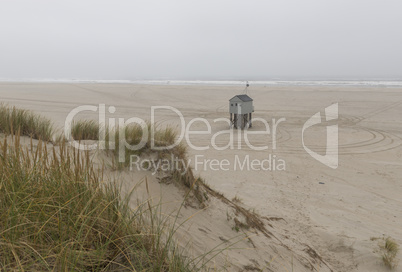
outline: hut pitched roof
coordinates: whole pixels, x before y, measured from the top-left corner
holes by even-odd
[[[253,101],[253,99],[247,95],[243,94],[244,95],[237,95],[230,99],[230,101],[237,97],[238,98],[242,101],[244,102]]]

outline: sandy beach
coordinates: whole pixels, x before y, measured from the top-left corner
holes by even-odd
[[[189,160],[196,174],[201,176],[209,186],[229,199],[237,198],[246,209],[253,210],[267,220],[268,229],[273,234],[270,239],[258,233],[247,233],[253,241],[241,241],[219,255],[213,262],[216,267],[232,271],[242,271],[261,266],[264,271],[301,271],[388,271],[381,263],[377,238],[390,237],[402,245],[402,118],[402,88],[315,86],[251,86],[248,90],[248,95],[253,98],[255,111],[253,117],[267,120],[271,129],[271,135],[250,135],[252,145],[258,147],[268,146],[267,150],[254,150],[241,139],[238,147],[223,149],[229,138],[228,134],[217,136],[213,142],[223,150],[216,150],[211,143],[212,135],[230,128],[225,122],[213,121],[219,118],[229,118],[228,100],[234,96],[243,93],[243,86],[178,86],[168,85],[20,83],[2,82],[0,86],[0,101],[10,105],[32,110],[50,118],[61,131],[68,113],[78,106],[103,104],[115,107],[115,113],[107,113],[107,118],[126,118],[136,117],[146,120],[151,120],[151,106],[169,106],[181,111],[186,125],[195,118],[205,118],[211,125],[211,133],[200,135],[192,135],[189,139],[194,146],[207,147],[203,150],[189,149]],[[228,218],[234,212],[218,200],[212,200],[206,208],[200,210],[189,208],[182,211],[183,218],[193,216],[184,226],[177,236],[181,243],[190,245],[190,254],[198,254],[240,235],[231,229]],[[338,124],[339,132],[339,166],[333,169],[321,163],[308,154],[302,144],[302,129],[306,121],[319,111],[323,117],[325,108],[337,102],[339,115],[337,120],[325,121],[304,132],[304,144],[320,155],[324,155],[326,148],[326,126]],[[131,187],[146,176],[151,182],[151,192],[156,196],[162,195],[163,201],[169,203],[181,200],[182,194],[174,187],[159,183],[153,173],[133,170],[122,174],[125,186]],[[180,130],[180,120],[175,112],[168,110],[157,110],[155,119],[159,125],[169,125]],[[238,164],[247,158],[254,160],[270,159],[270,169],[241,169]],[[228,161],[228,168],[215,170],[209,163],[215,159]],[[75,117],[98,119],[98,113],[85,111]],[[265,127],[262,122],[255,121],[250,131],[263,131]],[[190,130],[206,130],[206,126],[200,122],[194,122]],[[318,254],[321,261],[314,263],[309,259],[312,255],[310,247]],[[273,123],[281,119],[275,139],[272,135]],[[401,265],[394,271],[402,271]]]

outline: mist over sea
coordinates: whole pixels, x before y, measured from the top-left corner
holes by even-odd
[[[55,79],[51,78],[35,79],[14,79],[0,78],[0,82],[9,82],[40,83],[89,83],[112,84],[134,84],[157,85],[184,85],[227,86],[244,86],[248,82],[251,86],[255,85],[256,86],[339,86],[362,87],[402,87],[402,80],[248,80],[250,81],[242,80],[177,80],[161,79],[151,80],[147,79],[131,80],[121,80],[99,79]]]

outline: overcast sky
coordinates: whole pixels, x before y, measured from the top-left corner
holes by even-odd
[[[365,0],[279,0],[275,1],[261,0],[226,0],[138,1],[70,0],[66,1],[42,0],[3,0],[0,4],[0,78],[62,78],[99,79],[249,79],[364,78],[402,78],[402,0],[375,1]]]

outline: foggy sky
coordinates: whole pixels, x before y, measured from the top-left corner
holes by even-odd
[[[163,78],[178,79],[298,79],[343,78],[347,79],[402,78],[402,15],[402,2],[398,0],[377,1],[363,0],[279,0],[275,1],[261,0],[236,1],[232,0],[133,1],[75,0],[64,1],[44,0],[7,0],[0,3],[0,78],[69,78],[92,79],[159,79]]]

